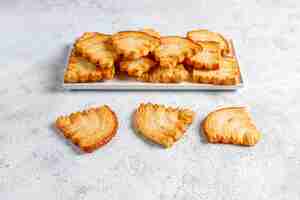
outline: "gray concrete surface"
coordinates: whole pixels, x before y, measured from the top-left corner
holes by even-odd
[[[300,25],[300,2],[279,0],[253,1],[230,0],[226,1],[176,1],[168,0],[162,1],[145,0],[119,1],[39,0],[14,0],[0,2],[0,139],[0,200],[31,199],[61,199],[65,200],[84,199],[116,200],[123,199],[133,200],[137,199],[152,200],[235,199],[251,200],[256,199],[291,200],[300,199],[300,134],[299,126],[300,104],[300,49],[299,45]],[[144,26],[154,27],[164,34],[181,34],[190,29],[201,27],[221,32],[233,38],[237,49],[246,84],[245,88],[237,92],[102,92],[98,91],[86,92],[69,92],[58,89],[67,50],[66,45],[82,32],[87,31],[113,32],[120,30],[139,28]],[[56,116],[100,104],[109,104],[116,112],[119,118],[120,125],[117,136],[106,146],[91,154],[80,154],[70,146],[52,127]],[[130,119],[133,111],[140,102],[150,102],[189,107],[197,111],[197,118],[184,137],[172,148],[167,150],[146,143],[131,130]],[[253,148],[225,145],[217,145],[207,144],[202,136],[199,136],[199,124],[206,113],[221,105],[246,105],[251,108],[252,115],[263,135],[261,142]]]

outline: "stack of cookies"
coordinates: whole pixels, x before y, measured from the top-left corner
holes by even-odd
[[[185,37],[177,36],[162,36],[153,29],[145,29],[137,31],[123,31],[111,35],[93,32],[84,33],[75,43],[74,47],[69,59],[69,63],[66,71],[64,77],[65,82],[71,83],[90,82],[102,81],[121,77],[120,73],[139,81],[158,83],[171,83],[188,82],[212,84],[223,85],[234,85],[240,83],[240,77],[239,68],[230,43],[220,34],[206,30],[196,30],[188,32]]]

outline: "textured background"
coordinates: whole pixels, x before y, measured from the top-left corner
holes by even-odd
[[[136,199],[154,200],[181,199],[191,200],[196,199],[300,199],[300,131],[299,126],[300,104],[300,49],[299,45],[300,25],[300,1],[271,0],[241,1],[237,0],[219,1],[177,1],[169,0],[161,1],[145,0],[119,1],[41,0],[3,0],[0,4],[0,81],[0,200],[29,199],[99,199],[103,200]],[[96,31],[107,32],[144,27],[153,27],[165,34],[181,34],[190,29],[199,27],[212,29],[234,38],[246,84],[245,88],[236,92],[103,92],[99,91],[87,92],[74,92],[62,91],[59,86],[67,50],[66,45],[84,31]],[[117,136],[106,146],[91,154],[83,155],[74,150],[53,128],[54,119],[59,115],[101,104],[109,104],[118,114],[120,125]],[[130,124],[131,114],[139,103],[147,101],[189,107],[197,111],[197,118],[184,137],[172,148],[167,150],[146,143],[132,131]],[[252,115],[263,135],[261,142],[253,148],[225,145],[206,144],[205,139],[198,132],[200,122],[208,112],[222,105],[242,105],[251,107]]]

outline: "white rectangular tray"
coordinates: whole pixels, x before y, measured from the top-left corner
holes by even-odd
[[[240,83],[235,85],[214,85],[210,84],[192,83],[185,82],[181,83],[154,83],[140,82],[133,80],[116,80],[118,79],[103,81],[105,82],[82,83],[67,83],[63,82],[63,88],[70,90],[236,90],[244,86],[242,75],[240,70]],[[235,50],[231,39],[229,41],[232,51],[233,56],[237,57],[236,56]],[[70,45],[70,50],[66,62],[65,67],[67,67],[69,58],[73,45]]]

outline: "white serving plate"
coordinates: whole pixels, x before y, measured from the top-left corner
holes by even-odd
[[[240,70],[240,83],[235,85],[214,85],[210,84],[192,83],[188,82],[176,83],[153,83],[141,82],[134,80],[127,79],[125,80],[121,80],[117,79],[100,82],[82,83],[67,83],[63,82],[63,88],[70,90],[166,90],[206,90],[236,90],[244,86],[242,75]],[[69,56],[74,45],[70,45],[69,52],[66,62],[65,67],[66,68],[68,64]],[[232,53],[236,58],[236,55],[232,40],[229,40],[232,49]]]

